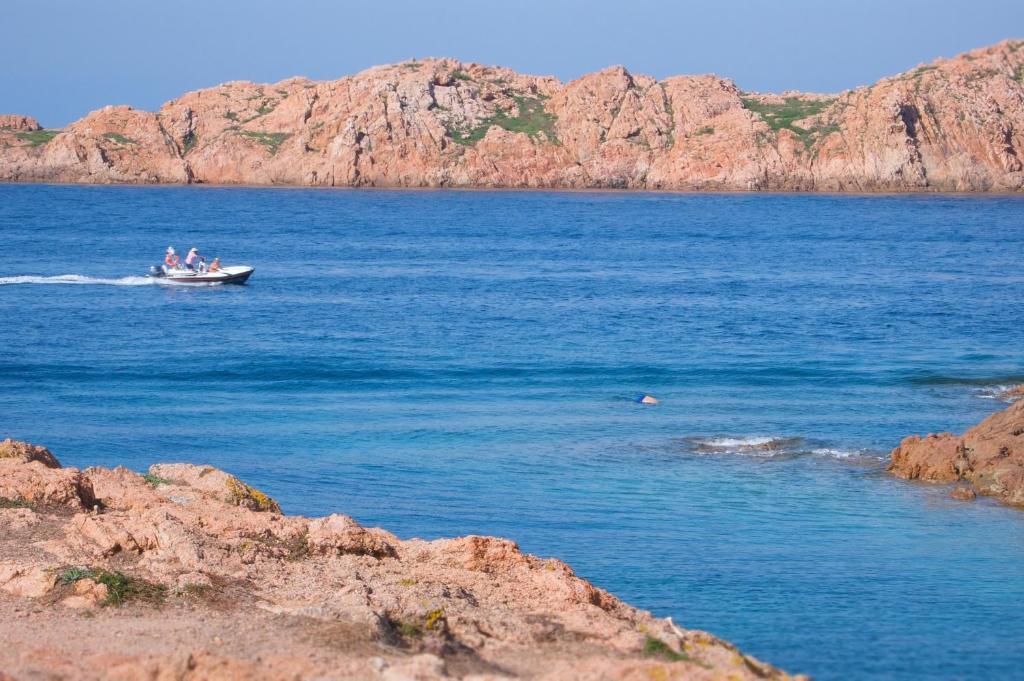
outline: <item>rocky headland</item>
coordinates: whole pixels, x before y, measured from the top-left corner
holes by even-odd
[[[8,440],[0,443],[0,641],[0,680],[63,679],[188,680],[351,679],[420,680],[454,678],[491,679],[783,679],[789,676],[707,633],[683,629],[630,606],[575,575],[565,563],[524,554],[512,541],[479,535],[436,541],[401,540],[383,529],[365,528],[343,514],[314,519],[285,515],[270,497],[213,467],[178,464],[153,465],[146,476],[121,468],[64,468],[45,448]]]
[[[273,84],[234,82],[181,95],[154,112],[108,105],[60,130],[47,130],[25,115],[0,116],[0,181],[95,183],[197,183],[311,186],[613,188],[696,190],[917,191],[1020,191],[1024,185],[1024,41],[1008,41],[949,59],[941,59],[868,86],[832,95],[799,93],[763,94],[742,91],[733,81],[713,75],[679,76],[658,80],[616,66],[568,82],[448,59],[431,59],[380,66],[335,81],[317,82],[298,77]]]
[[[1007,504],[1024,506],[1024,400],[1016,399],[1009,407],[987,418],[961,435],[945,433],[908,437],[892,451],[889,472],[904,479],[940,483],[967,483],[953,489],[951,495],[958,499],[971,500],[979,494],[993,497]],[[1024,386],[1007,391],[1005,399],[1013,399],[1024,393]]]

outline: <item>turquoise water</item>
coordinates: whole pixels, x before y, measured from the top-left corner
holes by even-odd
[[[215,464],[270,492],[292,514],[344,512],[407,537],[483,533],[513,537],[528,551],[563,558],[599,586],[688,627],[706,629],[779,666],[823,678],[1008,678],[1024,666],[1024,513],[983,501],[967,505],[947,499],[947,489],[896,481],[883,473],[886,454],[906,434],[965,428],[1001,406],[990,397],[997,385],[1023,381],[1024,199],[1014,198],[260,190],[254,189],[0,186],[0,434],[45,443],[68,465],[121,464],[141,470],[154,461],[182,460]],[[171,244],[257,267],[249,286],[189,289],[155,285],[140,277]],[[631,400],[644,391],[662,399],[658,407],[642,407]],[[774,439],[772,453],[750,447]]]

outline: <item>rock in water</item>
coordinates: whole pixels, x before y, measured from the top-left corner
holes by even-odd
[[[977,498],[977,493],[971,488],[967,486],[959,485],[953,488],[950,492],[950,496],[951,498],[963,501],[971,501]]]
[[[893,451],[889,472],[901,478],[943,483],[967,481],[976,493],[992,496],[1008,504],[1024,505],[1024,401],[1017,401],[1004,410],[989,417],[960,436],[949,433],[907,438]]]

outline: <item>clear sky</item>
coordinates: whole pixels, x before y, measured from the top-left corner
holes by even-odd
[[[294,75],[330,80],[375,65],[414,57],[441,56],[512,67],[516,70],[568,80],[612,64],[624,64],[632,71],[657,76],[714,72],[734,79],[742,89],[765,91],[787,90],[834,91],[869,83],[927,61],[1011,38],[1024,38],[1024,0],[704,0],[700,1],[608,0],[443,0],[439,2],[403,0],[172,0],[35,0],[5,2],[0,14],[0,113],[34,114],[45,126],[61,126],[104,104],[128,104],[150,110],[184,92],[230,80],[276,81]]]

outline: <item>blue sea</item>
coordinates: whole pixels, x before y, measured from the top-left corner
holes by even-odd
[[[157,461],[197,461],[224,468],[273,495],[290,514],[345,513],[408,538],[488,533],[516,539],[526,551],[564,559],[586,578],[634,604],[691,628],[707,629],[768,662],[822,679],[1020,678],[1024,660],[1024,512],[986,501],[950,501],[947,488],[899,481],[884,473],[888,453],[905,435],[966,428],[1004,405],[992,398],[999,386],[1024,381],[1024,197],[769,195],[0,186],[0,434],[48,445],[66,466],[124,465],[141,471]],[[257,268],[248,286],[189,288],[155,284],[142,276],[169,245]],[[657,407],[636,404],[641,393],[659,398]]]

